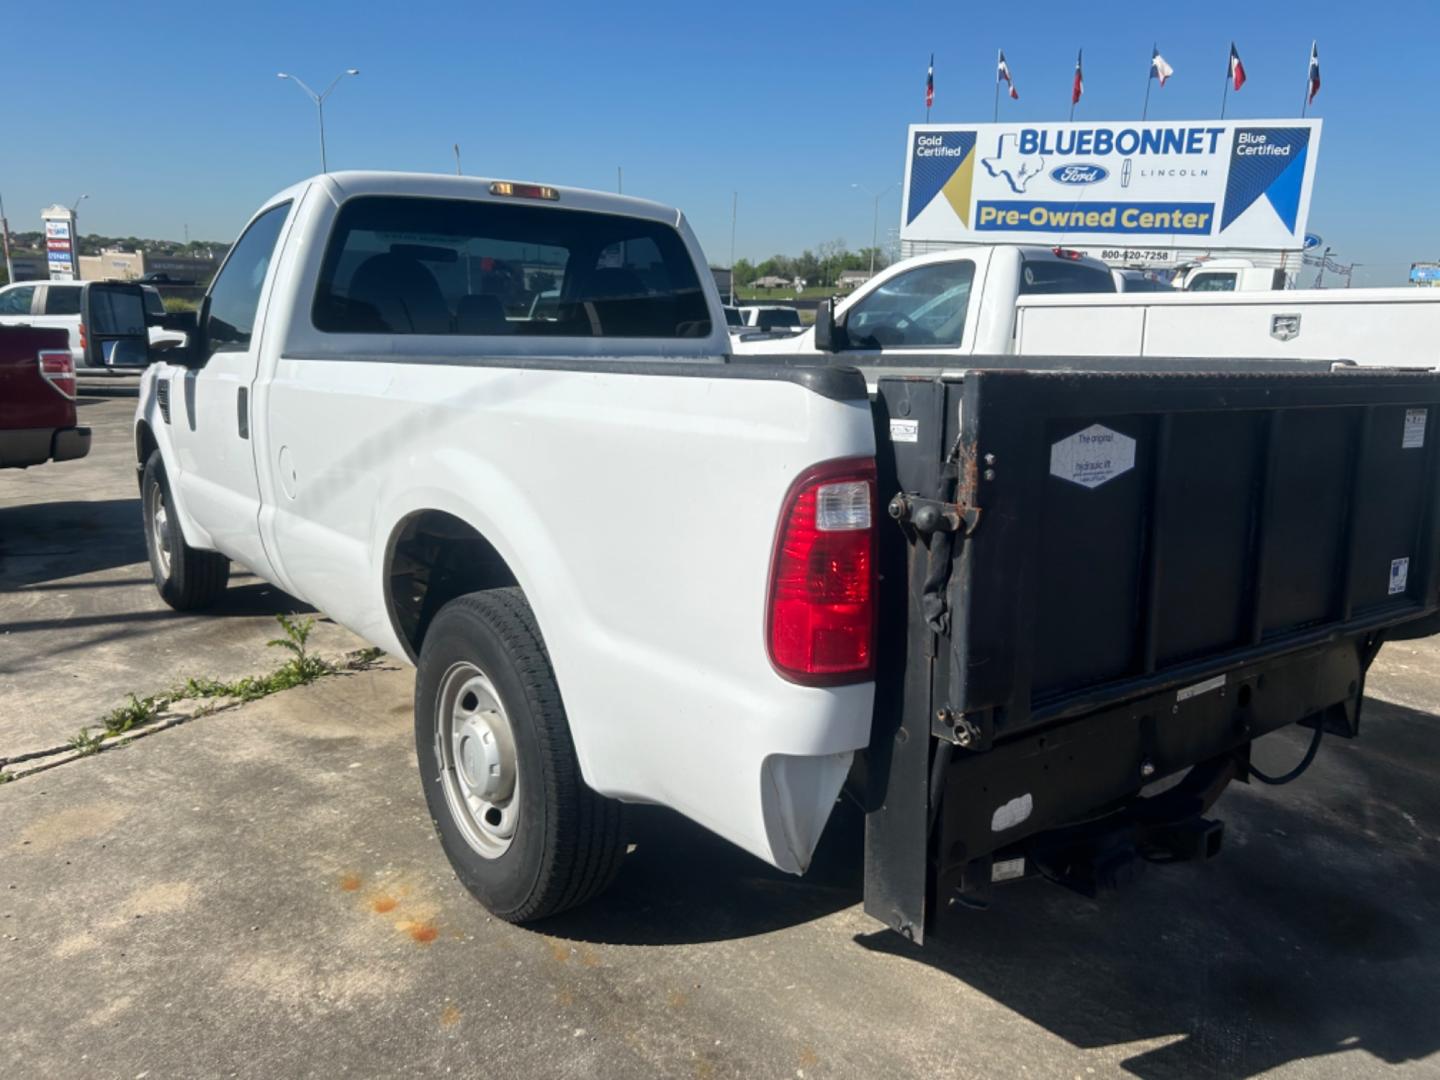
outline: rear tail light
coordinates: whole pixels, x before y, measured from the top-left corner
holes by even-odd
[[[769,592],[767,642],[771,661],[784,678],[814,686],[863,681],[873,676],[876,611],[875,552],[875,505],[876,471],[874,459],[848,459],[824,463],[799,476],[787,494],[777,534]]]
[[[38,355],[39,373],[61,395],[72,400],[76,398],[76,377],[73,359],[70,350],[41,350]]]

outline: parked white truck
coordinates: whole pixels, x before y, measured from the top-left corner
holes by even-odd
[[[915,940],[997,882],[1041,874],[1089,893],[1123,881],[1147,860],[1207,857],[1219,849],[1220,825],[1202,816],[1229,781],[1249,778],[1252,740],[1292,722],[1354,735],[1367,666],[1386,634],[1429,632],[1440,606],[1436,452],[1440,378],[1418,375],[1285,375],[1079,372],[1085,361],[953,374],[946,354],[908,357],[928,373],[880,380],[873,400],[858,370],[830,362],[730,355],[721,304],[693,234],[677,211],[639,200],[535,184],[379,173],[335,173],[303,182],[267,201],[229,253],[198,313],[166,317],[189,340],[144,370],[134,428],[145,533],[157,590],[175,609],[200,609],[221,599],[234,560],[416,666],[415,733],[424,789],[440,840],[461,881],[499,917],[521,922],[567,909],[600,891],[624,860],[623,803],[668,805],[783,870],[802,873],[843,786],[866,808],[866,910]]]
[[[1364,366],[1440,367],[1440,294],[1408,288],[1263,291],[1262,292],[1126,293],[1115,296],[1025,298],[1016,308],[1014,350],[1019,355],[1042,355],[1060,350],[1079,355],[1161,357],[1224,357],[1242,355],[1255,358],[1344,360]]]
[[[1440,293],[1407,288],[1387,289],[1206,292],[1117,290],[1116,273],[1077,251],[1013,246],[980,246],[930,254],[895,264],[837,304],[821,303],[814,327],[788,340],[741,338],[734,346],[738,354],[786,353],[813,357],[834,355],[862,367],[901,365],[914,352],[941,352],[957,358],[1062,355],[1119,358],[1269,359],[1279,362],[1330,360],[1369,366],[1440,367]]]

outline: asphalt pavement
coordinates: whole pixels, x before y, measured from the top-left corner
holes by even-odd
[[[1097,903],[1037,880],[998,890],[992,909],[967,915],[955,939],[915,948],[861,913],[861,818],[842,804],[805,879],[784,876],[670,813],[640,807],[632,816],[632,848],[614,888],[588,907],[525,930],[492,920],[452,877],[425,814],[411,734],[411,671],[389,659],[0,785],[0,1065],[6,1077],[546,1076],[567,1077],[1250,1077],[1440,1076],[1440,646],[1422,642],[1387,645],[1373,671],[1359,740],[1327,739],[1312,769],[1285,789],[1235,785],[1213,812],[1227,824],[1224,854],[1212,863],[1151,868],[1130,891]],[[273,613],[295,609],[295,600],[252,580],[237,582],[237,610],[215,618],[173,616],[154,599],[140,541],[125,417],[134,400],[104,397],[81,410],[97,432],[91,459],[0,477],[0,750],[61,737],[129,692],[160,690],[185,675],[267,670]],[[1302,755],[1310,733],[1293,730],[1263,740],[1256,764],[1279,773]],[[328,626],[329,648],[344,651],[354,639]]]

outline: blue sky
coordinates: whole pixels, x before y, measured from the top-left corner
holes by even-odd
[[[466,172],[611,189],[623,165],[625,190],[684,208],[713,262],[729,260],[731,191],[739,191],[737,254],[757,258],[842,237],[853,248],[870,243],[872,202],[850,184],[882,188],[902,177],[906,124],[923,120],[923,82],[929,53],[936,55],[936,122],[989,120],[996,49],[1004,47],[1022,97],[1002,104],[1002,119],[1064,120],[1076,48],[1085,49],[1086,94],[1076,119],[1126,119],[1139,115],[1152,39],[1177,71],[1172,82],[1151,94],[1151,119],[1208,119],[1218,114],[1229,41],[1235,38],[1251,81],[1228,102],[1231,118],[1298,115],[1311,38],[1319,39],[1325,85],[1311,113],[1325,119],[1310,224],[1344,261],[1360,261],[1356,284],[1399,284],[1414,259],[1440,258],[1440,103],[1432,58],[1440,33],[1440,4],[1377,2],[1365,5],[1248,2],[952,4],[565,3],[370,3],[76,4],[53,1],[0,10],[9,91],[0,156],[0,189],[13,229],[37,228],[41,206],[89,193],[80,218],[82,231],[155,236],[229,238],[266,195],[319,169],[313,106],[274,73],[289,70],[318,88],[346,66],[361,68],[326,105],[330,166],[450,171],[452,143],[460,142]],[[898,188],[881,205],[881,235],[899,223]]]

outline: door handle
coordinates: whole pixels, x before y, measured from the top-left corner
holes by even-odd
[[[249,436],[248,409],[248,388],[242,386],[237,389],[237,424],[239,437],[248,440]]]

